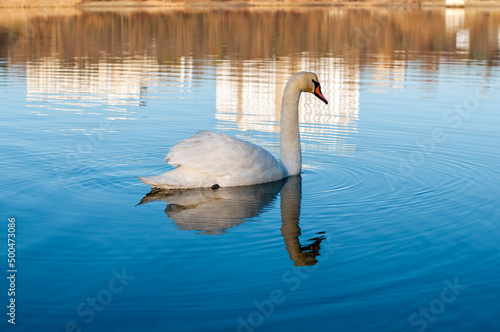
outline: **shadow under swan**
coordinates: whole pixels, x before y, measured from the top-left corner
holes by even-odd
[[[156,201],[163,201],[168,204],[164,211],[168,217],[175,222],[180,229],[198,231],[204,234],[218,234],[225,233],[228,229],[239,225],[246,220],[260,215],[270,203],[274,201],[279,193],[281,197],[281,215],[282,225],[280,230],[283,237],[286,249],[295,266],[313,265],[317,263],[316,258],[319,254],[321,241],[326,238],[322,235],[309,240],[310,244],[302,246],[299,241],[301,230],[299,225],[301,198],[301,175],[274,182],[250,186],[230,187],[223,187],[218,189],[204,188],[176,190],[153,190],[144,197],[138,205]]]

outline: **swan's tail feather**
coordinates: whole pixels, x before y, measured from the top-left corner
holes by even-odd
[[[218,182],[214,177],[196,171],[190,168],[183,167],[179,167],[171,171],[159,175],[148,177],[137,177],[143,182],[149,185],[153,188],[168,189],[183,189],[190,188],[211,187]]]
[[[156,184],[155,183],[149,179],[151,178],[149,177],[141,177],[137,176],[137,178],[141,180],[144,183],[152,186]]]
[[[167,183],[168,179],[160,179],[163,174],[161,175],[154,176],[148,177],[138,177],[142,182],[149,185],[153,188],[170,189],[174,189],[179,188],[181,187],[173,183]]]

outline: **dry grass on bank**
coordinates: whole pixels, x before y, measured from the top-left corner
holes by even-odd
[[[114,8],[132,7],[228,7],[265,6],[316,6],[320,5],[324,6],[341,5],[345,6],[386,5],[411,5],[418,4],[419,0],[108,0],[103,1],[97,0],[0,0],[0,7],[13,7],[17,8],[40,7],[73,7],[78,6],[95,8],[116,7]],[[420,0],[422,3],[435,4],[444,4],[445,0]],[[496,0],[500,3],[500,0]]]
[[[14,7],[18,8],[39,7],[71,7],[79,5],[83,1],[79,0],[0,0],[0,7]]]
[[[445,0],[0,0],[0,7],[23,8],[31,7],[32,8],[44,7],[48,8],[61,7],[109,8],[144,7],[236,7],[258,6],[269,7],[273,6],[284,7],[309,6],[420,6],[445,6]],[[500,0],[465,0],[465,5],[473,7],[500,7]]]

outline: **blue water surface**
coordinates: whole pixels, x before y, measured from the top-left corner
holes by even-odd
[[[432,49],[401,56],[399,51],[387,57],[369,49],[354,63],[338,54],[326,54],[320,49],[290,54],[290,58],[253,57],[236,54],[194,56],[187,51],[174,60],[137,53],[102,54],[101,58],[66,57],[64,47],[53,52],[35,48],[26,59],[19,45],[0,61],[1,212],[2,216],[0,257],[2,274],[2,331],[469,331],[496,331],[500,329],[499,289],[500,141],[500,76],[498,50],[491,44],[491,59],[463,55],[463,48],[444,53]],[[301,128],[304,167],[300,176],[262,186],[167,192],[153,192],[135,177],[157,174],[172,168],[162,161],[170,146],[202,129],[218,131],[259,144],[279,156],[279,102],[286,79],[298,70],[313,70],[319,75],[329,106],[316,101],[312,95],[302,95]],[[15,218],[15,297],[8,295],[8,218]],[[15,298],[15,326],[8,322],[9,299]],[[86,14],[93,18],[113,13]]]

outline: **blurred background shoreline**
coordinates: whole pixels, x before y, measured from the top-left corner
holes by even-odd
[[[288,8],[322,6],[326,7],[337,6],[347,6],[351,7],[370,6],[409,7],[421,6],[426,7],[448,7],[452,6],[465,7],[500,7],[500,0],[314,0],[310,1],[300,0],[141,0],[109,0],[105,1],[93,0],[0,0],[0,8],[36,8],[45,7],[49,8],[60,7],[70,7],[95,8],[99,9],[110,8],[160,7],[181,8],[203,7],[216,8],[233,8],[271,7]]]

